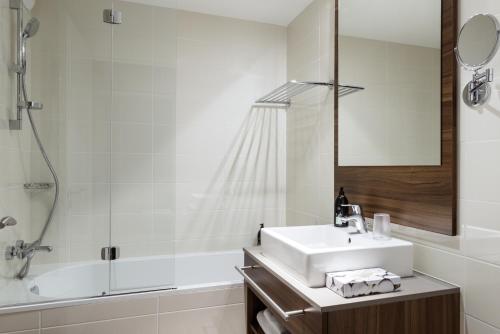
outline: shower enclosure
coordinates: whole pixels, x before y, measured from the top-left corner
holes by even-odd
[[[24,187],[30,199],[30,215],[25,219],[18,219],[17,224],[30,226],[14,237],[2,236],[2,246],[11,247],[11,256],[1,260],[4,271],[0,304],[6,305],[48,300],[104,295],[144,289],[166,289],[175,287],[175,249],[174,245],[175,197],[175,165],[167,171],[162,167],[175,160],[176,32],[176,9],[147,6],[121,1],[99,0],[38,0],[32,9],[24,8],[14,22],[23,18],[20,48],[27,51],[26,61],[20,59],[15,63],[26,64],[25,75],[20,75],[20,86],[25,80],[27,93],[20,101],[40,100],[39,108],[27,108],[27,102],[18,115],[11,115],[11,126],[17,122],[17,130],[32,138],[29,155],[29,170]],[[60,179],[60,197],[52,219],[51,207],[59,187],[39,150],[28,123],[31,118],[38,129],[40,139]],[[24,240],[27,248],[34,239],[33,250],[27,255],[15,253],[16,240]],[[15,1],[10,1],[11,16],[15,17]],[[42,236],[47,252],[40,252]],[[15,286],[18,292],[3,293]],[[120,13],[124,15],[121,23],[115,16]],[[15,37],[15,24],[9,37]],[[18,242],[19,253],[24,247]]]

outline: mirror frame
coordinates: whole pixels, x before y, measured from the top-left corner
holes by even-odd
[[[335,86],[334,135],[334,183],[335,195],[343,187],[350,202],[362,205],[366,217],[372,218],[374,213],[390,213],[392,223],[452,236],[457,234],[457,105],[457,61],[454,50],[457,39],[458,7],[457,0],[441,0],[441,156],[441,165],[437,166],[339,166],[338,161],[338,112],[339,105],[338,86]],[[338,33],[339,29],[339,7],[341,0],[335,0],[335,34],[334,38],[335,68],[335,82],[338,83],[339,53]]]

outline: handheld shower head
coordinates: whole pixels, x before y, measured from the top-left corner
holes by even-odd
[[[23,37],[25,38],[29,38],[35,35],[37,32],[39,28],[40,24],[39,20],[36,18],[34,17],[30,19],[30,20],[26,25],[23,32]]]

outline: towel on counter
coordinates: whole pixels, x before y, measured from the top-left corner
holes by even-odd
[[[274,316],[268,309],[264,310],[265,311],[260,311],[257,315],[257,321],[265,334],[285,334],[289,333],[284,327]]]

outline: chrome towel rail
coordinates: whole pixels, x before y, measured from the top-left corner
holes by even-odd
[[[257,269],[261,266],[255,265],[253,266],[247,266],[241,267],[235,266],[235,269],[243,276],[245,280],[259,295],[263,300],[265,302],[273,309],[275,313],[279,315],[283,320],[288,321],[293,317],[303,316],[307,311],[303,309],[300,310],[286,311],[281,308],[262,288],[260,288],[256,282],[246,274],[245,270],[252,269]]]
[[[327,87],[332,90],[335,85],[333,81],[328,82],[300,81],[292,80],[279,87],[256,101],[257,104],[273,104],[290,107],[291,99],[296,96],[316,87]],[[363,87],[347,85],[339,85],[339,97],[341,97],[364,89]]]

